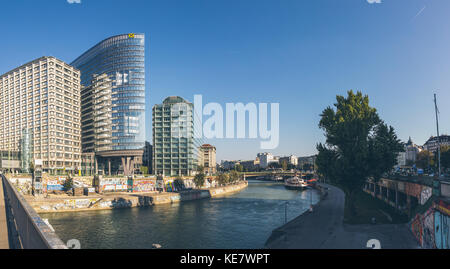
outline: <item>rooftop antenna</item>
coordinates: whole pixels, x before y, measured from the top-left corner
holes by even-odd
[[[436,116],[437,137],[438,155],[438,177],[442,176],[441,175],[441,168],[440,151],[440,143],[439,126],[438,115],[439,111],[437,105],[437,101],[436,94],[434,94],[435,114]]]

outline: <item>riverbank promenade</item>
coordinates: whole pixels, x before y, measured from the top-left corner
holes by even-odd
[[[272,235],[267,241],[265,247],[271,249],[366,249],[369,240],[374,239],[379,240],[381,249],[415,249],[419,248],[418,244],[409,230],[406,224],[391,224],[375,225],[371,224],[363,225],[349,225],[343,223],[344,213],[345,193],[337,187],[326,184],[320,184],[324,187],[328,188],[328,193],[319,204],[315,206],[313,212],[306,212],[290,222],[273,231]]]
[[[6,209],[5,207],[6,203],[4,195],[3,180],[2,181],[0,177],[0,249],[10,249],[9,244],[8,231],[7,222]]]

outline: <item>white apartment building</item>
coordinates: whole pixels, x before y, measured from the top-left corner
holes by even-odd
[[[0,76],[0,151],[20,151],[20,145],[23,130],[28,129],[32,134],[32,160],[42,160],[44,170],[53,173],[75,171],[80,168],[81,160],[80,93],[80,71],[58,59],[51,57],[42,57],[5,73]]]
[[[272,155],[272,153],[264,152],[266,153],[259,153],[257,154],[257,158],[259,158],[260,162],[260,167],[263,168],[267,168],[270,163],[274,162],[278,162],[279,160],[280,159]]]

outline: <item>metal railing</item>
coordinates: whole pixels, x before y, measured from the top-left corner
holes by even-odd
[[[32,207],[27,202],[22,195],[18,193],[16,189],[4,175],[1,175],[5,192],[6,207],[7,205],[10,209],[9,224],[8,222],[9,229],[14,230],[13,233],[17,235],[20,246],[16,246],[25,249],[67,249],[67,247],[61,240],[40,217]]]

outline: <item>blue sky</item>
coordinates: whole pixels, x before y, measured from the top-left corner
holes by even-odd
[[[36,1],[15,0],[2,2],[0,56],[0,74],[43,55],[55,56],[69,63],[83,52],[105,38],[121,33],[142,32],[146,34],[147,105],[147,138],[151,138],[151,107],[170,95],[179,95],[193,102],[193,94],[203,94],[203,102],[217,102],[223,104],[230,102],[280,102],[280,145],[271,152],[279,155],[292,154],[300,156],[315,154],[315,144],[324,140],[323,133],[318,127],[319,115],[325,107],[334,103],[336,94],[345,94],[348,89],[360,90],[369,95],[372,106],[376,107],[382,119],[395,128],[400,138],[406,141],[410,135],[416,143],[422,144],[436,132],[434,119],[433,92],[439,95],[441,133],[450,134],[450,63],[450,0],[386,0],[371,4],[366,0],[168,0],[161,1],[137,0],[81,0],[81,4],[69,4],[66,0]],[[260,149],[258,140],[214,140],[218,159],[252,159]]]

